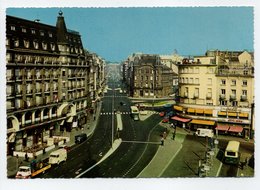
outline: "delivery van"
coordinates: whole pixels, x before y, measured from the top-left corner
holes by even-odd
[[[49,164],[58,164],[63,161],[66,161],[67,159],[67,151],[64,149],[59,149],[55,151],[53,151],[50,155],[49,160]]]
[[[208,137],[212,138],[214,135],[213,130],[211,129],[198,128],[195,134],[198,136],[203,137]]]

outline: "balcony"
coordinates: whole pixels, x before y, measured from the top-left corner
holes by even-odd
[[[225,100],[226,99],[226,95],[224,94],[220,94],[219,98],[221,99],[219,100]]]
[[[212,99],[212,94],[208,93],[206,95],[206,99]]]
[[[192,97],[196,98],[194,99],[199,98],[199,94],[198,93],[194,93],[194,96]]]
[[[231,96],[230,94],[230,99],[231,101],[236,100],[236,96],[237,95],[233,94]]]
[[[247,101],[247,95],[241,95],[241,101]]]

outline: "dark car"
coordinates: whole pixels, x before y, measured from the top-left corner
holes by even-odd
[[[171,111],[167,113],[166,116],[173,117],[171,116],[175,116],[175,112],[173,111]]]
[[[83,134],[76,135],[75,138],[75,142],[76,144],[84,142],[86,139],[87,141],[87,137],[86,133],[81,133]]]

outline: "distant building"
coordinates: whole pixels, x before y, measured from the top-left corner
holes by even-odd
[[[247,137],[252,136],[254,129],[253,121],[254,105],[254,59],[253,54],[246,51],[207,51],[205,56],[196,56],[192,59],[185,58],[179,66],[179,83],[180,99],[179,106],[176,106],[176,111],[179,111],[180,115],[194,119],[194,121],[189,122],[189,127],[196,129],[197,127],[201,126],[213,128],[219,133],[223,132],[237,135],[242,135],[247,138]]]
[[[67,29],[62,12],[59,12],[57,19],[56,27],[15,17],[7,16],[6,21],[6,94],[7,118],[7,149],[9,155],[14,151],[25,151],[31,148],[44,147],[49,137],[60,134],[64,131],[69,131],[73,128],[82,127],[86,124],[89,111],[95,109],[94,105],[101,91],[100,90],[104,82],[104,61],[96,56],[85,52],[82,43],[80,34],[75,31]]]
[[[134,54],[128,58],[126,62],[124,62],[125,66],[125,70],[124,77],[128,85],[129,91],[130,96],[134,97],[143,98],[158,98],[169,97],[173,92],[173,87],[172,83],[173,79],[173,71],[169,68],[161,63],[160,57],[157,55],[144,54],[138,53],[139,54]]]

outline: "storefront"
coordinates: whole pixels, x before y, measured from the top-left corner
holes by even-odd
[[[177,116],[175,116],[171,118],[174,122],[175,124],[175,126],[180,126],[178,127],[186,128],[187,127],[187,123],[191,121],[192,120],[188,118],[184,118]]]
[[[197,128],[200,128],[213,129],[215,125],[215,121],[206,120],[194,119],[189,123],[189,126],[190,130],[197,130]]]

